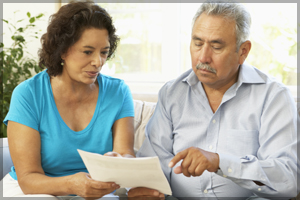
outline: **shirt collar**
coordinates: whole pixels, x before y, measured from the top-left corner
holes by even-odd
[[[245,63],[240,66],[240,67],[238,79],[237,83],[238,87],[243,83],[265,83],[265,80],[262,78],[254,67],[246,63]]]
[[[238,88],[242,83],[265,83],[265,81],[257,72],[254,67],[246,63],[245,63],[240,66],[240,67],[238,79],[237,84]],[[187,82],[191,87],[199,82],[198,78],[192,69],[188,70],[190,71],[189,75],[182,79],[183,82]]]
[[[189,75],[182,79],[182,81],[187,83],[191,86],[192,86],[198,83],[199,81],[198,77],[196,75],[193,70],[193,69],[188,70],[190,71]]]

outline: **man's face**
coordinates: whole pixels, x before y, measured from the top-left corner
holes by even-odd
[[[192,67],[199,80],[206,86],[211,88],[218,89],[228,86],[229,87],[236,82],[237,78],[239,65],[241,61],[239,54],[236,50],[236,45],[235,22],[233,21],[226,20],[221,17],[217,16],[209,16],[204,13],[202,13],[195,22],[192,32],[192,39],[190,45],[190,50],[192,62]],[[201,66],[197,69],[196,65],[201,64],[209,64],[209,67],[203,69]]]

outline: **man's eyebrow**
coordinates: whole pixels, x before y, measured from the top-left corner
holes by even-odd
[[[196,36],[193,36],[192,38],[193,40],[197,40],[204,41],[202,39]]]
[[[209,42],[211,43],[215,43],[222,44],[226,43],[221,39],[216,39],[211,41]]]
[[[215,39],[207,42],[211,43],[224,44],[226,43],[221,39]],[[195,36],[193,36],[192,39],[195,40],[203,41],[204,43],[204,40],[199,37]]]

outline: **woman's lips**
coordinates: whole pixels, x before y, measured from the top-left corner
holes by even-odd
[[[85,72],[91,77],[93,77],[97,76],[99,72],[89,71]]]

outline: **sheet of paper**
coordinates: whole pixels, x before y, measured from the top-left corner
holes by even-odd
[[[161,168],[158,157],[133,158],[115,157],[104,156],[99,154],[84,151],[77,149],[89,173],[94,180],[105,182],[114,182],[119,185],[123,188],[138,187],[145,187],[155,189],[163,193],[168,195],[172,195],[172,193],[168,182]]]

